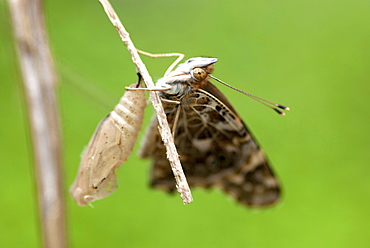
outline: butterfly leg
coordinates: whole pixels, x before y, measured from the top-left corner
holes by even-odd
[[[181,105],[180,101],[170,100],[162,98],[161,97],[161,101],[167,103],[171,104],[175,104],[177,105],[176,107],[176,111],[175,118],[173,122],[172,129],[172,135],[174,139],[175,137],[175,131],[177,127],[178,122],[180,113],[180,103]]]
[[[126,90],[133,91],[166,91],[170,89],[171,89],[171,87],[159,88],[143,88],[135,87],[137,88],[133,87],[125,87]]]
[[[158,88],[142,88],[140,87],[143,81],[143,78],[139,71],[138,73],[137,71],[138,78],[137,85],[136,83],[135,87],[125,87],[126,90],[131,91],[165,91],[171,89],[171,87],[167,87],[163,88],[164,87]]]
[[[137,51],[141,54],[154,58],[163,57],[178,57],[169,67],[165,73],[164,76],[167,76],[173,70],[175,66],[179,64],[181,60],[185,57],[185,55],[181,53],[173,53],[155,54],[150,53],[137,49]]]

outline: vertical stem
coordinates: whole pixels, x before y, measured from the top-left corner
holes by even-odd
[[[38,193],[39,211],[41,222],[42,237],[44,247],[63,248],[67,247],[64,198],[62,190],[62,175],[61,152],[59,131],[58,112],[55,93],[56,79],[53,62],[50,52],[45,29],[42,0],[8,0],[10,8],[15,38],[21,69],[28,108],[29,123],[31,131],[35,165],[36,178]]]
[[[177,189],[181,196],[185,205],[193,201],[189,186],[186,179],[185,175],[183,171],[170,129],[167,122],[167,118],[164,111],[161,101],[156,91],[149,91],[150,97],[156,112],[159,124],[159,131],[167,151],[167,158],[169,161],[176,181]],[[148,88],[154,88],[154,84],[147,70],[138,53],[138,51],[135,47],[129,36],[129,33],[125,29],[108,0],[100,0],[110,20],[115,27],[121,38],[131,55],[133,62],[143,77],[145,83]]]

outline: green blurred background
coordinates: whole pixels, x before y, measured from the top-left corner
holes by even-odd
[[[94,203],[94,207],[77,207],[67,192],[76,175],[81,152],[101,119],[112,109],[127,86],[136,80],[135,70],[127,51],[98,1],[45,1],[45,10],[50,40],[60,79],[59,92],[63,141],[69,241],[72,247],[370,247],[370,241],[370,171],[369,116],[368,99],[370,88],[370,1],[289,0],[283,1],[169,1],[111,0],[113,5],[137,47],[153,53],[184,52],[187,58],[195,56],[211,56],[219,58],[214,75],[234,86],[270,100],[287,105],[293,109],[283,118],[245,96],[222,86],[218,86],[229,98],[264,148],[282,182],[284,194],[281,204],[273,209],[257,211],[243,208],[218,190],[193,189],[194,203],[184,206],[178,194],[172,196],[148,188],[149,162],[137,158],[138,143],[129,161],[118,170],[120,187],[109,197]],[[0,70],[1,74],[0,107],[0,164],[1,168],[0,247],[39,247],[37,207],[28,128],[23,93],[6,3],[1,1]],[[154,79],[160,78],[172,60],[167,58],[155,59],[143,57]],[[154,110],[148,106],[145,119],[146,126]]]

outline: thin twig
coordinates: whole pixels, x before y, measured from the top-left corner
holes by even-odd
[[[51,248],[63,248],[67,247],[65,216],[65,203],[62,191],[62,174],[61,151],[59,131],[58,112],[55,93],[56,75],[54,68],[54,64],[51,56],[47,38],[43,12],[43,2],[39,0],[9,0],[10,11],[12,16],[13,26],[26,96],[28,109],[29,121],[32,137],[36,176],[35,180],[38,187],[39,212],[41,221],[41,227],[43,238],[43,247]]]
[[[183,203],[186,204],[190,203],[193,199],[185,176],[183,171],[170,129],[168,125],[166,116],[160,99],[156,91],[149,91],[151,101],[155,109],[159,123],[159,129],[162,139],[167,150],[167,159],[169,160],[176,182],[177,186],[177,190],[180,194],[183,200]],[[142,75],[146,85],[149,88],[154,88],[154,84],[144,64],[139,56],[138,52],[130,38],[128,33],[120,21],[114,10],[110,4],[108,0],[99,0],[113,25],[114,25],[122,40],[126,44],[127,48],[131,55],[132,59],[138,70]]]

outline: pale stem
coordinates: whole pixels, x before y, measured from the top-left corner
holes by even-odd
[[[181,196],[185,205],[193,201],[189,186],[182,168],[171,131],[167,122],[167,119],[160,99],[156,91],[149,91],[150,97],[158,118],[159,126],[158,128],[167,151],[167,159],[169,160],[177,185],[177,190]],[[133,61],[144,80],[147,88],[153,88],[155,87],[151,77],[140,57],[136,48],[130,38],[128,33],[120,21],[113,8],[107,0],[100,0],[101,3],[110,20],[116,29],[131,55]]]
[[[43,2],[39,0],[8,0],[12,19],[15,39],[27,102],[28,112],[28,118],[32,140],[35,171],[35,179],[37,186],[39,212],[41,223],[41,227],[43,244],[42,247],[51,248],[63,248],[67,247],[67,240],[65,214],[65,202],[63,193],[61,151],[61,144],[59,128],[58,113],[55,90],[56,82],[56,75],[53,60],[51,56],[46,33],[43,10]],[[18,239],[22,239],[21,231]]]

